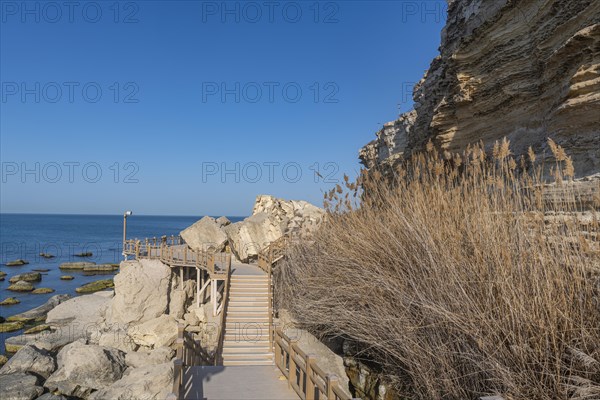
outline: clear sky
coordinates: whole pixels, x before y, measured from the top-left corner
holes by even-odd
[[[445,1],[260,1],[256,2],[168,1],[29,1],[1,1],[0,6],[0,155],[2,166],[0,212],[110,214],[130,209],[139,214],[182,215],[249,215],[257,194],[269,194],[289,199],[304,199],[321,206],[323,193],[345,174],[353,176],[359,171],[358,149],[371,140],[381,125],[412,107],[411,90],[437,54],[446,10]]]

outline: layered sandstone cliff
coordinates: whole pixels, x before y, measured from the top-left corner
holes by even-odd
[[[482,141],[488,145],[503,137],[510,139],[513,152],[520,155],[531,145],[539,158],[551,156],[545,144],[549,136],[569,151],[579,176],[600,172],[600,0],[493,0],[449,0],[447,25],[442,32],[440,55],[434,59],[424,77],[414,88],[415,110],[384,126],[375,139],[360,151],[361,162],[367,167],[393,162],[402,154],[420,150],[430,139],[440,148],[452,152],[461,151],[467,144]]]

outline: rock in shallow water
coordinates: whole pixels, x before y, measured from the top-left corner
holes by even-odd
[[[11,284],[7,289],[12,291],[21,292],[29,292],[33,290],[34,288],[32,284],[28,282],[24,281],[18,281],[18,282]]]
[[[23,328],[25,324],[24,322],[18,321],[14,321],[12,322],[8,322],[0,323],[0,333],[11,332],[19,330]]]
[[[95,262],[68,262],[60,264],[59,269],[64,270],[83,270],[85,266],[86,267],[92,266],[96,264]]]
[[[9,282],[14,283],[16,283],[20,281],[31,282],[36,282],[41,280],[42,278],[40,273],[38,272],[27,272],[29,273],[25,273],[19,274],[14,276],[9,279]]]
[[[113,279],[103,279],[105,280],[100,280],[93,282],[88,283],[78,288],[76,288],[76,292],[84,294],[87,293],[91,293],[114,287]]]
[[[29,262],[25,260],[21,259],[17,259],[17,260],[10,261],[4,264],[7,266],[19,266],[27,264],[29,264]]]
[[[19,300],[13,297],[11,297],[4,299],[0,304],[2,306],[19,304],[20,302]]]
[[[56,290],[49,288],[37,288],[32,291],[32,294],[45,294],[52,293]]]
[[[26,334],[33,334],[45,331],[50,330],[50,326],[42,324],[42,325],[35,326],[31,328],[24,331],[23,333]]]
[[[59,352],[57,357],[58,369],[46,381],[44,386],[51,391],[57,391],[61,394],[68,396],[85,397],[89,396],[92,391],[103,389],[121,378],[126,368],[124,352],[114,349],[93,345],[87,345],[80,340],[67,345]]]
[[[46,303],[40,306],[25,312],[18,314],[12,317],[21,317],[24,319],[39,321],[43,321],[50,310],[51,310],[60,304],[70,299],[71,295],[66,294],[53,295]]]

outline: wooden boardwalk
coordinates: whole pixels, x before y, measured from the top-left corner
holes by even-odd
[[[340,385],[337,376],[320,369],[316,355],[306,353],[274,323],[272,271],[273,264],[284,258],[289,239],[285,235],[259,252],[257,264],[244,264],[233,261],[230,253],[213,253],[191,249],[178,237],[125,241],[123,254],[138,258],[157,259],[179,272],[181,291],[185,281],[196,280],[196,304],[207,304],[205,290],[213,306],[213,317],[219,316],[218,342],[214,355],[208,354],[204,349],[197,335],[187,330],[184,323],[179,324],[174,365],[173,391],[167,396],[167,400],[195,399],[260,400],[313,400],[317,399],[338,400],[350,400],[351,396]]]
[[[300,397],[289,387],[286,378],[280,379],[281,373],[277,367],[273,366],[196,366],[187,368],[184,374],[184,381],[183,398],[191,400],[243,399],[252,400],[296,400]]]

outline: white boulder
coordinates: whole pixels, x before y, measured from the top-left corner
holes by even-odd
[[[121,379],[106,387],[92,394],[89,398],[92,400],[104,400],[108,399],[115,400],[129,400],[133,399],[156,400],[163,400],[171,392],[173,383],[173,362],[168,362],[163,364],[153,365],[149,365],[138,368],[132,368],[128,369]]]
[[[218,223],[213,217],[206,216],[181,232],[180,235],[189,247],[193,249],[199,249],[205,251],[212,251],[219,252],[224,248],[228,238],[221,228],[223,221]]]
[[[136,344],[151,348],[156,348],[166,346],[171,346],[177,338],[178,334],[178,322],[173,316],[164,314],[157,318],[145,322],[141,324],[129,327],[128,334]]]
[[[125,359],[128,366],[135,368],[143,367],[143,366],[160,364],[171,361],[175,355],[175,351],[169,347],[160,347],[153,350],[145,351],[131,352],[127,353]]]
[[[232,252],[243,262],[247,262],[257,257],[259,252],[270,243],[282,237],[285,231],[286,224],[263,212],[251,216],[243,221],[228,225],[224,229],[228,237]]]
[[[86,397],[95,390],[100,390],[120,379],[126,369],[125,354],[119,350],[93,345],[87,345],[81,341],[76,341],[66,346],[59,352],[57,357],[58,369],[46,381],[44,386],[53,392],[57,391],[65,396]]]
[[[15,354],[8,361],[0,370],[0,375],[12,374],[21,372],[22,373],[28,372],[42,376],[43,378],[47,378],[56,370],[56,364],[53,357],[46,351],[32,346],[24,346]]]
[[[120,271],[114,278],[115,294],[107,311],[106,316],[107,322],[111,324],[120,324],[124,326],[128,324],[144,322],[155,318],[161,315],[167,310],[171,271],[169,267],[157,260],[142,259],[138,261],[122,261]]]

